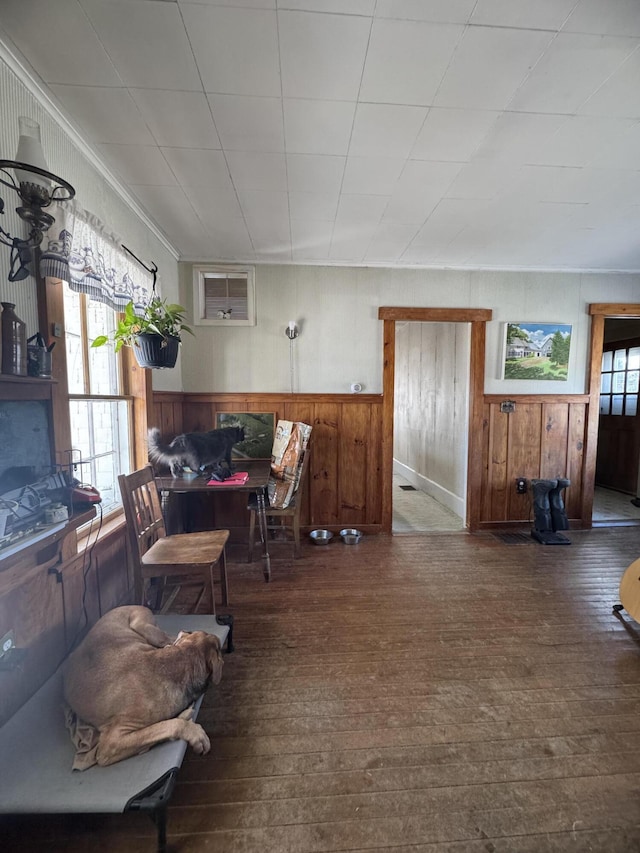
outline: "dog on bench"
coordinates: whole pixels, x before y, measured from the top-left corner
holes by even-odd
[[[191,720],[192,704],[209,686],[220,682],[223,664],[219,637],[202,631],[182,632],[173,640],[155,624],[151,610],[141,606],[123,606],[111,610],[98,621],[66,661],[63,670],[64,698],[77,717],[97,730],[98,734],[95,762],[102,767],[143,752],[160,741],[184,739],[197,754],[206,754],[210,748],[209,738],[202,727]]]

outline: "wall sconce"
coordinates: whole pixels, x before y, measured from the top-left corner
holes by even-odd
[[[296,339],[299,335],[299,331],[298,327],[294,321],[290,321],[285,331],[286,336],[292,341]]]
[[[15,161],[0,159],[0,183],[16,192],[22,204],[16,208],[17,215],[30,226],[29,236],[25,239],[13,237],[0,226],[0,242],[11,247],[9,281],[21,281],[29,275],[28,265],[32,259],[32,250],[41,244],[44,233],[55,221],[54,217],[43,210],[54,202],[70,200],[75,196],[75,189],[67,182],[48,171],[40,140],[40,126],[34,121],[25,117],[19,117],[20,136]],[[0,214],[4,214],[4,201],[0,197]],[[9,170],[14,170],[14,179]]]

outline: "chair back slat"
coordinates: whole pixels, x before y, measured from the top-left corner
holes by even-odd
[[[122,498],[126,522],[130,554],[134,564],[135,581],[136,589],[141,591],[143,586],[141,562],[144,555],[155,542],[166,534],[160,499],[152,467],[149,465],[128,475],[119,475],[118,479]]]

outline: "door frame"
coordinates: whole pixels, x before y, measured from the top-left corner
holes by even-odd
[[[593,527],[593,503],[595,488],[595,474],[598,438],[602,356],[603,352],[605,320],[609,318],[640,318],[640,303],[593,303],[588,306],[591,320],[588,393],[589,397],[585,452],[583,466],[583,483],[581,516],[584,527]]]
[[[396,321],[467,323],[471,324],[469,379],[469,418],[467,463],[466,526],[470,531],[479,530],[483,467],[483,418],[486,330],[486,323],[492,319],[492,309],[425,308],[405,307],[379,307],[378,318],[383,321],[383,392],[382,425],[382,530],[387,533],[392,533],[393,509],[392,500],[394,416]]]

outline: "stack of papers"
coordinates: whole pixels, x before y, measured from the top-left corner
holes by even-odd
[[[243,485],[248,481],[249,477],[248,472],[238,472],[224,480],[220,481],[211,478],[206,484],[210,486],[224,486]]]

